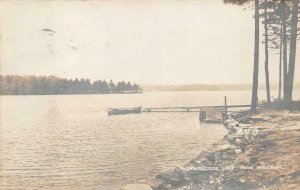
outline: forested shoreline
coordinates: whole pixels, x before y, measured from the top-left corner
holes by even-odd
[[[108,82],[105,80],[97,80],[92,82],[88,79],[70,79],[60,78],[53,76],[30,76],[8,75],[6,76],[0,75],[0,95],[44,95],[67,94],[101,94],[124,93],[140,93],[142,90],[139,85],[134,83],[122,81],[115,83],[111,80]]]

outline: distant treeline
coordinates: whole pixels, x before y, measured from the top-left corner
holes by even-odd
[[[185,85],[142,85],[143,91],[240,91],[249,90],[253,89],[251,84],[187,84]],[[293,85],[295,90],[300,90],[300,83],[297,83]],[[271,87],[272,90],[277,90],[277,86],[273,84]],[[264,90],[265,88],[264,84],[263,86],[259,86],[259,90]]]
[[[88,79],[74,79],[76,80],[60,78],[53,76],[44,76],[40,77],[34,76],[24,76],[10,75],[4,76],[0,75],[0,95],[35,95],[58,94],[97,94],[120,93],[138,93],[142,90],[138,84],[122,81],[115,84],[112,80],[108,82],[104,80],[99,80],[92,82]]]

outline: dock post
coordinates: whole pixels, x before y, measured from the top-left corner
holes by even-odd
[[[201,109],[200,108],[199,119],[200,121],[204,121],[206,118],[206,111]]]
[[[223,123],[227,118],[227,108],[228,110],[227,103],[227,98],[225,95],[224,97],[225,111],[223,111],[221,112],[222,116]]]

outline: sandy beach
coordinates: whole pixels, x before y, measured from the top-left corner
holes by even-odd
[[[183,167],[176,168],[172,171],[156,175],[155,178],[141,181],[137,184],[128,185],[123,189],[131,189],[176,190],[220,189],[226,189],[230,190],[239,189],[297,189],[300,183],[300,170],[299,155],[300,149],[299,145],[300,141],[300,111],[261,109],[255,114],[244,112],[231,113],[228,118],[224,123],[229,132],[220,142],[214,144],[206,151],[201,152],[197,157],[192,159]]]

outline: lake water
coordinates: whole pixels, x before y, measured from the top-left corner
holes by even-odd
[[[226,94],[229,104],[245,104],[249,103],[251,92],[246,90],[241,92],[148,92],[141,94],[95,95],[23,96],[1,96],[0,145],[0,189],[24,190],[35,189],[63,190],[78,189],[93,189],[102,190],[119,189],[129,183],[134,183],[142,179],[153,176],[161,172],[172,169],[177,166],[182,166],[213,143],[221,139],[226,133],[225,128],[220,125],[200,125],[197,113],[146,113],[135,115],[112,116],[108,117],[106,111],[107,107],[124,107],[141,106],[146,107],[171,106],[222,105]],[[299,90],[295,95],[299,99]]]

